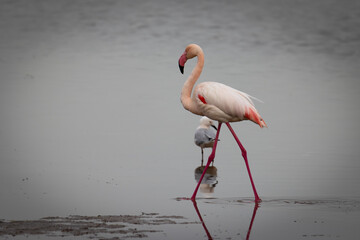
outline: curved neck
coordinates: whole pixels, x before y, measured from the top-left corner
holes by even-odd
[[[196,114],[198,114],[196,109],[191,98],[191,94],[193,87],[195,83],[198,79],[202,71],[202,70],[204,63],[204,56],[203,52],[200,48],[196,50],[196,55],[198,60],[196,65],[188,78],[185,82],[182,89],[181,96],[181,101],[185,109],[186,109]]]

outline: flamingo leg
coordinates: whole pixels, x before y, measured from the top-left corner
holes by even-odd
[[[245,149],[238,138],[234,131],[228,122],[226,124],[228,127],[230,131],[234,137],[240,148],[242,153],[243,158],[244,158],[248,173],[253,190],[255,198],[255,202],[261,202],[261,200],[258,195],[256,190],[255,185],[252,178],[251,172],[249,166],[247,157],[247,153]]]
[[[205,174],[211,162],[214,160],[215,156],[216,148],[220,131],[221,125],[223,123],[219,122],[214,144],[211,154],[209,156],[208,161],[199,180],[194,192],[191,198],[191,200],[195,200],[197,192]]]

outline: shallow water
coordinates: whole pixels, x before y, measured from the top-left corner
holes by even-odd
[[[0,1],[0,4],[0,182],[0,218],[7,221],[59,216],[138,215],[142,213],[156,213],[160,216],[184,216],[188,222],[200,221],[191,201],[177,201],[178,198],[190,197],[196,184],[195,169],[200,166],[201,151],[193,142],[193,135],[200,118],[185,111],[179,100],[181,87],[196,61],[187,61],[184,76],[179,73],[177,61],[187,44],[193,42],[200,44],[205,52],[205,67],[199,81],[219,81],[257,97],[265,103],[255,102],[257,108],[270,128],[262,129],[249,122],[233,123],[233,127],[247,150],[256,187],[263,201],[257,211],[249,239],[277,238],[282,239],[350,239],[360,233],[354,224],[359,221],[360,167],[359,91],[360,7],[358,1],[237,1],[200,1],[196,4],[191,1],[24,1]],[[253,194],[240,152],[229,131],[223,126],[216,155],[217,183],[202,188],[197,205],[209,232],[213,238],[245,239],[254,209]],[[206,232],[199,222],[195,224],[160,225],[161,232],[147,234],[149,238],[178,238],[207,239]],[[19,239],[27,236],[17,235]]]
[[[352,239],[359,234],[358,223],[360,212],[360,199],[329,199],[325,200],[319,199],[276,199],[264,198],[260,204],[255,204],[251,198],[224,198],[220,199],[213,198],[209,199],[199,199],[193,203],[187,200],[179,200],[171,202],[175,208],[172,212],[181,215],[161,215],[157,213],[142,213],[138,215],[105,215],[89,216],[73,215],[65,217],[47,217],[36,220],[8,221],[0,222],[0,236],[9,239],[49,239],[141,239],[145,238],[156,239]]]

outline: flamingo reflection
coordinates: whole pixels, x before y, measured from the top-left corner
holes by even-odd
[[[200,191],[205,194],[212,194],[218,182],[217,177],[217,168],[214,166],[209,166],[206,171],[203,178],[201,183],[200,184]],[[206,225],[198,208],[196,200],[192,200],[196,212],[208,238],[209,239],[213,239]],[[251,231],[255,217],[259,204],[258,202],[255,202],[251,220],[248,229],[246,237],[246,240],[249,240]],[[196,182],[199,182],[205,168],[204,166],[200,166],[195,169],[194,174],[195,172],[195,178]]]
[[[197,206],[197,204],[196,200],[192,200],[195,210],[201,222],[204,229],[209,240],[211,239],[211,240],[213,239],[211,235],[206,226],[205,222],[204,222],[200,212]]]
[[[213,239],[211,235],[209,230],[207,228],[205,222],[202,217],[200,212],[198,208],[196,200],[192,200],[193,204],[193,205],[198,216],[200,221],[201,221],[202,225],[209,240],[211,240]],[[257,210],[259,206],[259,203],[255,202],[254,208],[253,211],[252,216],[248,229],[246,237],[246,240],[248,240],[250,239],[250,235]]]

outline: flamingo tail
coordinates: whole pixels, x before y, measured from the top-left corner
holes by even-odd
[[[260,115],[255,109],[251,108],[250,107],[245,115],[245,118],[252,121],[257,124],[262,128],[265,127],[267,128],[267,125]]]

